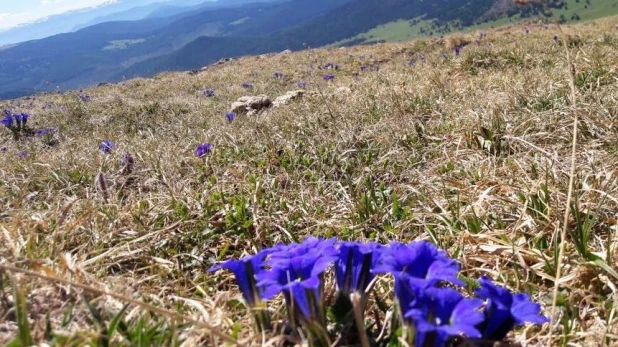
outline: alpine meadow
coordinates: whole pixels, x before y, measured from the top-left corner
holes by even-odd
[[[583,0],[560,10],[574,19],[545,21],[533,16],[462,27],[441,27],[444,35],[407,38],[426,22],[391,19],[317,48],[302,48],[266,53],[260,48],[189,71],[168,71],[72,91],[51,91],[0,102],[0,345],[12,346],[618,346],[618,16],[604,16]],[[199,57],[201,45],[217,47],[231,41],[243,48],[256,43],[245,37],[197,38],[190,46],[150,62],[163,67],[185,51]],[[134,40],[115,40],[110,52],[143,43]],[[618,11],[618,2],[605,1],[603,11]],[[285,29],[286,37],[310,27],[305,25]],[[321,19],[319,10],[305,15]],[[348,7],[355,1],[338,1]]]

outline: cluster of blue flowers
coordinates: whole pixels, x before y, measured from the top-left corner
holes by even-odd
[[[202,94],[207,97],[214,97],[215,95],[215,90],[213,89],[207,89],[202,91]]]
[[[281,293],[285,300],[289,322],[296,332],[301,329],[311,345],[328,345],[332,343],[331,337],[338,334],[332,328],[343,325],[328,324],[327,317],[339,322],[349,322],[356,312],[363,312],[378,275],[390,275],[394,280],[394,298],[398,323],[391,327],[391,338],[403,338],[412,346],[446,346],[455,338],[480,339],[494,341],[502,340],[514,327],[527,323],[542,324],[549,320],[540,314],[540,306],[532,301],[527,294],[514,294],[485,277],[480,278],[474,297],[465,296],[459,288],[466,287],[458,275],[461,267],[443,251],[427,241],[417,241],[406,244],[395,242],[385,246],[377,243],[342,242],[335,239],[307,238],[303,243],[279,244],[238,260],[233,259],[210,268],[209,273],[225,268],[233,273],[245,301],[255,318],[256,328],[262,330],[270,328],[270,319],[265,301]],[[332,266],[336,285],[335,305],[328,304],[325,294],[325,274]],[[361,335],[366,333],[366,327],[357,327]]]
[[[11,110],[5,109],[3,112],[4,116],[0,123],[6,127],[12,130],[14,129],[21,130],[26,128],[27,121],[29,120],[30,116],[29,114],[25,113],[13,114]]]

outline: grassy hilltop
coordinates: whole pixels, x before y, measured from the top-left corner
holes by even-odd
[[[204,270],[222,260],[253,253],[265,246],[317,236],[382,242],[429,239],[459,261],[467,279],[485,274],[514,290],[530,293],[550,315],[559,244],[566,244],[552,345],[618,345],[618,227],[618,70],[618,17],[612,17],[561,28],[532,26],[529,35],[519,26],[486,30],[487,37],[477,42],[478,31],[437,39],[247,57],[215,66],[197,74],[165,73],[151,79],[136,79],[81,91],[4,102],[0,107],[31,114],[30,124],[35,130],[54,126],[58,132],[15,140],[5,128],[0,129],[0,262],[109,291],[217,326],[223,332],[255,346],[276,336],[254,336],[230,273],[207,274]],[[15,340],[28,324],[32,340],[74,345],[105,343],[101,332],[116,326],[110,344],[152,344],[219,345],[223,342],[200,325],[129,303],[120,324],[113,320],[127,302],[116,297],[102,296],[71,285],[0,271],[0,345]],[[298,88],[300,80],[307,83],[304,97],[255,116],[238,115],[230,124],[224,115],[240,96],[265,94],[273,98]],[[567,239],[560,239],[569,181],[573,115],[579,116],[573,198]],[[519,329],[510,339],[535,345],[548,343],[549,323],[540,328]],[[577,106],[570,105],[569,70],[562,42],[564,37],[574,62]],[[197,145],[209,141],[213,151],[201,160],[194,155]],[[133,171],[120,166],[124,152],[135,158]],[[106,139],[116,144],[108,156],[97,148]],[[372,317],[385,315],[372,299],[369,308]],[[390,281],[379,282],[388,306]],[[469,42],[457,57],[452,47],[461,40]],[[274,305],[275,318],[282,318],[283,305]],[[20,306],[19,290],[26,296],[26,306]],[[202,91],[213,88],[216,95],[208,98]],[[323,69],[331,61],[339,70]],[[325,74],[336,75],[333,81],[324,81]],[[245,82],[253,84],[252,91],[242,87]]]

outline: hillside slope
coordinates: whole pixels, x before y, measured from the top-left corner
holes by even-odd
[[[232,273],[204,271],[211,266],[281,243],[297,242],[308,236],[379,242],[426,240],[437,245],[461,265],[462,290],[471,295],[480,276],[489,276],[502,285],[531,296],[549,317],[555,282],[561,286],[553,325],[518,327],[507,339],[532,345],[618,345],[615,286],[617,282],[618,140],[618,16],[572,26],[533,26],[527,35],[521,26],[485,30],[486,36],[475,43],[479,33],[368,46],[305,50],[288,54],[247,57],[211,67],[202,73],[170,72],[76,92],[44,94],[0,103],[0,109],[29,113],[28,130],[18,134],[0,127],[0,231],[1,306],[6,313],[0,325],[0,345],[97,345],[103,341],[116,345],[226,345],[221,336],[248,346],[260,346],[266,341],[289,341],[301,345],[306,337],[279,325],[288,317],[282,295],[269,299],[273,330],[256,335]],[[376,282],[366,308],[367,334],[384,345],[398,337],[388,318],[393,311],[393,278],[384,276]],[[303,96],[253,115],[225,116],[239,97],[264,94],[272,99],[301,87]],[[571,165],[573,119],[577,116],[573,201],[567,206]],[[330,306],[335,300],[334,279],[327,276],[323,300]],[[448,43],[460,39],[472,42],[455,54]],[[208,153],[198,159],[195,148],[209,142]],[[560,234],[565,211],[569,211],[566,237]],[[32,272],[19,278],[9,266]],[[560,245],[565,245],[564,257],[558,259]],[[569,66],[565,52],[569,50],[573,65]],[[558,262],[563,270],[556,280]]]
[[[345,45],[383,40],[398,40],[430,35],[436,36],[458,30],[470,30],[524,19],[551,20],[553,12],[559,19],[568,11],[581,8],[581,3],[564,5],[561,1],[550,1],[549,9],[538,5],[519,6],[509,5],[503,0],[470,0],[465,2],[453,0],[426,1],[420,0],[296,0],[243,4],[246,0],[240,0],[223,8],[201,5],[190,10],[164,17],[151,17],[138,21],[101,23],[76,32],[24,43],[0,50],[0,99],[30,94],[38,91],[75,89],[106,81],[115,81],[138,76],[151,76],[161,71],[198,69],[221,58],[280,51],[287,49],[297,50],[328,45]],[[615,8],[606,3],[588,0],[584,5],[591,17]]]

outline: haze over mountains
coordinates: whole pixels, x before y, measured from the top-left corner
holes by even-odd
[[[546,8],[534,5],[519,8],[504,0],[261,0],[222,0],[215,2],[201,2],[204,0],[185,0],[154,4],[146,0],[126,0],[84,11],[73,12],[50,18],[46,21],[16,28],[0,34],[0,43],[46,32],[76,31],[0,47],[0,99],[13,98],[42,91],[79,88],[105,81],[113,82],[137,76],[150,76],[162,71],[196,69],[225,57],[318,47],[348,39],[348,43],[361,43],[365,39],[352,39],[357,35],[383,24],[402,19],[421,21],[427,35],[435,35],[510,16],[551,15]],[[552,1],[550,5],[558,9],[565,5],[564,1]]]

